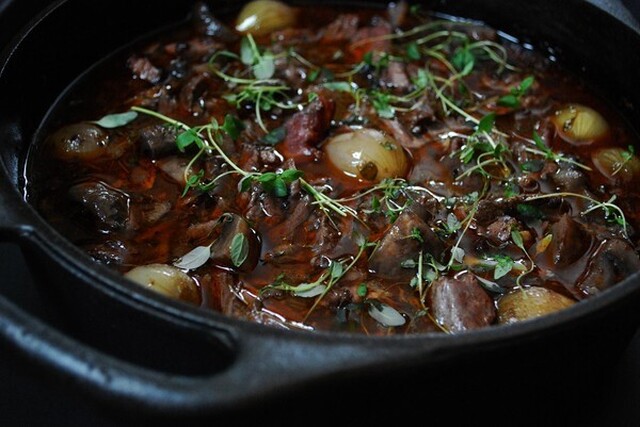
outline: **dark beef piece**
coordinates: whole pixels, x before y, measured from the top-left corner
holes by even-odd
[[[479,226],[478,229],[477,234],[485,238],[494,246],[502,246],[511,239],[511,230],[517,228],[517,220],[507,215],[505,215],[500,217],[495,221],[485,227]]]
[[[264,262],[278,265],[285,264],[300,264],[302,263],[307,264],[312,256],[310,249],[302,245],[286,241],[283,242],[273,247],[271,250],[264,254],[263,259]]]
[[[319,155],[318,151],[314,146],[320,142],[329,128],[335,111],[335,102],[327,95],[320,93],[317,98],[303,110],[290,117],[285,124],[286,134],[284,141],[278,146],[286,158],[295,160],[296,163],[305,163],[311,161]]]
[[[275,62],[276,71],[277,75],[287,82],[292,89],[297,89],[302,88],[306,85],[307,70],[297,62],[289,61],[288,58],[278,58]]]
[[[267,224],[273,227],[282,222],[287,217],[287,212],[291,212],[296,204],[300,190],[299,183],[296,181],[290,185],[290,193],[288,198],[281,198],[265,191],[259,183],[253,183],[251,187],[247,192],[243,192],[241,197],[250,197],[245,210],[245,215],[249,222]],[[294,167],[293,163],[288,160],[282,165],[283,169],[290,169]]]
[[[197,37],[189,40],[188,47],[188,57],[198,58],[202,61],[206,61],[218,50],[226,48],[224,44],[213,39],[205,36],[201,37]]]
[[[109,240],[103,243],[100,243],[84,248],[92,258],[101,263],[108,265],[122,266],[127,264],[131,250],[125,242]]]
[[[209,304],[215,309],[227,315],[232,314],[237,310],[236,305],[237,299],[234,290],[234,279],[232,274],[226,271],[216,269],[212,273],[209,280],[206,283],[206,287],[205,294],[208,293]]]
[[[405,126],[413,132],[417,131],[421,133],[427,130],[429,126],[436,120],[435,113],[428,95],[424,95],[419,98],[409,111],[401,115],[401,119]]]
[[[209,83],[207,77],[202,74],[197,74],[192,77],[182,86],[178,99],[178,105],[185,111],[187,111],[194,115],[202,115],[205,111],[207,92],[209,88]]]
[[[577,288],[586,296],[595,295],[614,285],[628,276],[640,271],[640,259],[637,253],[631,245],[625,241],[620,239],[613,238],[602,243],[591,258],[587,268],[578,281]]]
[[[553,263],[559,266],[566,266],[575,262],[588,250],[591,245],[591,237],[581,225],[572,219],[570,215],[565,213],[555,222],[551,226],[552,239],[548,251],[552,257]]]
[[[555,173],[551,174],[550,177],[554,184],[556,184],[559,190],[569,192],[582,193],[587,188],[588,178],[583,171],[577,167],[566,162],[560,162]]]
[[[143,153],[153,159],[157,159],[172,154],[177,151],[176,139],[177,135],[175,127],[156,124],[141,129],[138,138],[138,143]]]
[[[312,251],[315,255],[311,261],[312,265],[318,266],[322,264],[322,257],[329,254],[338,244],[341,239],[341,233],[334,224],[325,214],[322,214],[314,223],[315,235],[314,240],[311,245]]]
[[[323,33],[322,42],[325,43],[333,43],[342,41],[352,39],[356,33],[359,23],[359,17],[355,14],[341,14],[321,32]]]
[[[233,42],[238,39],[238,35],[233,31],[227,27],[220,21],[214,17],[209,8],[204,2],[198,2],[194,5],[193,12],[193,18],[195,26],[200,33],[207,36],[212,37],[225,42]]]
[[[436,321],[450,332],[454,333],[488,326],[495,320],[496,312],[492,298],[484,291],[473,274],[468,273],[456,278],[442,277],[436,280],[431,284],[427,296],[428,306]]]
[[[274,195],[264,192],[259,184],[254,183],[249,191],[250,197],[246,210],[246,218],[250,221],[256,223],[263,223],[271,225],[278,224],[282,221],[285,215],[285,211],[282,205],[282,200]]]
[[[443,251],[443,244],[426,222],[427,212],[423,205],[413,204],[402,212],[390,229],[381,240],[379,245],[370,258],[369,265],[380,277],[403,281],[409,280],[416,272],[412,269],[403,268],[401,264],[405,261],[418,259],[420,249],[432,254],[436,259],[440,259]],[[420,230],[424,243],[410,237],[414,229]]]
[[[389,16],[390,23],[394,28],[398,28],[402,26],[406,21],[409,10],[409,6],[407,1],[401,1],[397,2],[392,2],[388,4],[387,8],[387,12]]]
[[[95,181],[76,184],[70,188],[68,194],[71,199],[81,204],[85,210],[92,214],[103,225],[111,229],[119,229],[124,228],[128,221],[129,217],[129,196],[125,193],[109,186],[102,182],[96,182]]]
[[[408,77],[405,66],[403,63],[395,61],[391,61],[386,68],[382,71],[380,79],[380,84],[394,91],[401,93],[405,91],[411,87],[411,83]]]
[[[360,198],[360,202],[356,209],[363,215],[363,219],[369,229],[373,233],[377,233],[388,227],[389,223],[389,218],[379,209],[374,212],[373,205],[374,196],[377,201],[378,199],[372,193]]]
[[[518,202],[514,197],[509,199],[500,199],[496,200],[492,199],[484,199],[479,202],[477,211],[474,218],[479,225],[489,225],[496,220],[494,219],[507,215],[514,210],[516,205]]]
[[[161,71],[150,62],[147,58],[133,56],[128,59],[127,63],[128,67],[132,70],[135,78],[142,80],[148,81],[149,83],[156,84],[160,81],[161,77]]]
[[[399,144],[408,149],[415,149],[425,145],[426,141],[424,138],[416,137],[396,119],[378,119],[373,121],[377,123],[378,127],[386,133],[392,136]]]
[[[172,207],[171,202],[167,201],[159,202],[155,202],[151,201],[151,202],[138,205],[137,213],[134,205],[131,209],[136,213],[131,216],[138,216],[137,220],[141,223],[147,225],[153,224],[157,222],[168,213],[169,213]]]
[[[177,183],[183,185],[185,184],[184,175],[185,169],[190,160],[185,158],[176,156],[169,156],[163,158],[157,162],[156,161],[156,166],[165,174],[172,179]]]
[[[203,245],[210,243],[211,242],[206,240],[209,239],[218,224],[218,220],[211,220],[203,222],[198,222],[189,226],[186,231],[186,235],[189,240],[197,243]]]
[[[358,61],[362,60],[362,57],[369,52],[373,52],[373,59],[377,61],[382,53],[389,52],[391,45],[391,41],[383,37],[392,33],[392,27],[388,22],[378,17],[373,19],[373,25],[360,28],[352,38],[352,44],[348,47],[353,56],[353,60]]]
[[[237,268],[241,271],[246,272],[253,270],[257,264],[261,249],[261,243],[256,231],[252,229],[244,218],[236,214],[225,214],[227,215],[223,220],[221,231],[219,236],[211,247],[211,260],[216,264],[224,267]],[[247,242],[248,246],[248,254],[244,262],[238,267],[233,265],[231,251],[232,242],[237,234],[243,235]]]
[[[289,209],[290,215],[281,223],[271,231],[269,235],[277,237],[281,242],[265,255],[265,262],[282,263],[287,261],[292,262],[302,262],[324,268],[327,258],[335,259],[357,252],[357,248],[351,238],[353,231],[353,220],[349,218],[329,217],[318,210],[314,210],[309,196],[305,195],[297,204],[293,210]]]

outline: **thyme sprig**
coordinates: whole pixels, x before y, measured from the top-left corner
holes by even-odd
[[[525,197],[524,201],[526,202],[551,198],[566,197],[571,197],[576,198],[590,202],[593,205],[581,212],[583,216],[593,211],[600,209],[604,212],[606,219],[611,220],[622,227],[625,238],[628,238],[628,223],[622,209],[613,202],[617,199],[616,195],[611,196],[607,201],[600,201],[592,197],[577,193],[567,192],[559,192],[553,193]]]
[[[585,170],[589,171],[593,170],[591,168],[585,165],[570,158],[566,157],[562,154],[556,153],[547,146],[540,135],[534,130],[532,142],[536,145],[537,149],[529,147],[525,147],[525,151],[534,154],[538,155],[543,156],[547,159],[552,160],[558,162],[563,162],[568,163]]]
[[[282,274],[272,283],[263,287],[260,292],[262,294],[270,290],[279,290],[291,293],[300,297],[316,297],[316,299],[304,317],[303,321],[304,323],[317,307],[320,302],[333,287],[338,282],[350,271],[362,256],[368,247],[376,245],[368,242],[361,234],[357,233],[353,238],[359,248],[357,253],[347,265],[347,260],[329,260],[329,265],[320,275],[316,280],[308,283],[301,283],[297,285],[292,285],[285,282]]]
[[[261,50],[251,35],[247,35],[242,40],[239,54],[225,50],[217,51],[209,60],[209,66],[214,74],[236,88],[232,92],[224,95],[223,98],[233,105],[237,107],[244,103],[249,102],[253,103],[257,122],[265,132],[269,131],[262,117],[263,112],[267,112],[276,107],[283,109],[298,109],[304,102],[292,102],[289,92],[293,89],[281,79],[274,78],[275,68],[275,61],[279,56],[273,54],[267,50]],[[228,74],[218,65],[217,60],[222,57],[230,58],[246,65],[241,74],[245,77]],[[246,74],[250,74],[254,77],[249,79]]]
[[[239,123],[229,117],[222,126],[214,120],[206,125],[191,127],[179,121],[152,110],[135,106],[131,110],[157,118],[182,131],[176,138],[176,144],[182,152],[190,145],[194,144],[200,149],[190,161],[185,169],[184,175],[186,184],[183,196],[190,188],[197,188],[204,191],[210,189],[224,176],[235,174],[240,175],[239,190],[244,191],[248,190],[252,183],[257,183],[267,192],[279,197],[285,197],[289,194],[288,185],[299,179],[301,188],[313,197],[313,205],[318,207],[332,222],[331,211],[343,217],[349,215],[359,220],[357,210],[346,205],[344,201],[335,200],[303,179],[303,172],[295,169],[280,170],[276,172],[250,172],[242,169],[221,149],[220,142],[224,134],[237,137]],[[193,174],[192,170],[195,163],[202,155],[213,155],[218,154],[232,170],[223,173],[206,183],[202,182],[203,171]]]
[[[242,176],[239,185],[240,191],[246,191],[253,182],[260,184],[265,191],[273,194],[278,197],[284,197],[288,195],[288,185],[302,176],[302,171],[295,169],[282,170],[275,172],[248,172],[239,167],[224,151],[220,145],[221,140],[225,134],[237,137],[239,122],[228,115],[222,126],[215,119],[205,125],[190,127],[184,123],[162,114],[142,107],[134,106],[131,110],[157,118],[182,131],[176,136],[176,143],[180,151],[184,152],[186,148],[195,143],[199,150],[186,166],[184,172],[185,188],[183,192],[183,197],[189,189],[196,188],[205,191],[211,189],[223,177],[234,174]],[[199,158],[203,155],[210,155],[218,154],[231,169],[217,176],[208,182],[202,182],[203,171],[193,174],[192,169]]]

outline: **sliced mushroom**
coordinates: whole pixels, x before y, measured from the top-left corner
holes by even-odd
[[[563,214],[558,221],[551,226],[551,230],[552,238],[548,252],[552,257],[552,262],[559,266],[566,266],[575,262],[588,250],[591,245],[591,237],[582,226],[574,220],[567,214]]]
[[[251,228],[249,224],[242,216],[235,214],[228,214],[224,217],[220,235],[211,247],[211,260],[216,264],[223,267],[232,268],[245,272],[253,270],[256,266],[259,259],[261,248],[261,242],[256,231]],[[239,245],[246,245],[246,254],[240,259],[233,253]]]
[[[602,243],[593,255],[585,272],[578,281],[577,287],[584,295],[593,295],[597,294],[636,272],[640,271],[640,258],[632,246],[624,240],[618,239],[611,239]]]

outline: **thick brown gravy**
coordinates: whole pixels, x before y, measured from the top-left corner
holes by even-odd
[[[253,37],[234,31],[232,18],[222,28],[204,5],[198,5],[189,25],[130,48],[96,67],[66,94],[48,121],[49,135],[37,144],[27,165],[29,200],[56,229],[96,260],[161,293],[231,316],[280,327],[356,332],[374,335],[439,331],[453,333],[531,318],[563,309],[606,290],[640,268],[636,240],[640,163],[636,157],[637,135],[588,83],[541,55],[500,37],[496,30],[475,22],[441,20],[412,8],[355,10],[320,7],[292,8],[293,24]]]

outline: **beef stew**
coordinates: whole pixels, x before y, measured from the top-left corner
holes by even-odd
[[[49,134],[36,144],[27,166],[29,199],[52,225],[95,259],[142,285],[194,305],[252,321],[283,328],[332,330],[374,335],[433,332],[453,333],[524,320],[562,309],[604,291],[640,268],[636,244],[637,214],[633,208],[640,164],[635,154],[637,136],[597,90],[547,56],[481,23],[434,15],[404,2],[370,10],[318,6],[304,9],[275,2],[253,1],[234,17],[216,17],[206,5],[198,3],[187,26],[126,48],[87,73],[61,100],[48,120]]]

